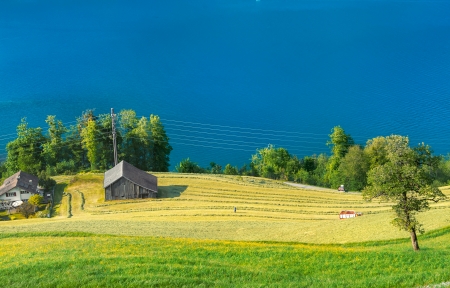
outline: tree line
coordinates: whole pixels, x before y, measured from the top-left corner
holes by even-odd
[[[387,158],[387,145],[389,137],[378,137],[368,140],[364,145],[355,143],[351,135],[346,133],[342,127],[337,126],[332,129],[326,144],[330,147],[330,154],[315,154],[301,158],[291,154],[287,149],[270,145],[256,150],[255,154],[251,155],[250,162],[240,167],[228,164],[224,167],[212,161],[209,167],[201,167],[195,162],[188,158],[181,161],[175,168],[176,172],[189,173],[204,173],[238,175],[255,176],[319,186],[323,187],[336,188],[343,184],[347,190],[356,191],[362,191],[368,183],[368,174],[370,170],[385,163]],[[436,162],[431,169],[436,186],[441,186],[450,183],[450,157],[435,156]],[[427,147],[432,154],[431,147],[422,144],[414,148],[414,152]]]
[[[26,118],[22,118],[17,128],[17,137],[6,145],[7,157],[0,167],[0,171],[3,179],[15,173],[20,170],[37,175],[44,173],[47,175],[72,174],[83,171],[104,171],[114,166],[112,132],[112,119],[110,114],[100,114],[96,115],[94,110],[90,109],[85,111],[77,118],[74,124],[67,127],[53,115],[48,115],[45,121],[49,128],[45,131],[40,127],[29,127]],[[138,118],[134,110],[123,110],[117,115],[116,134],[119,159],[123,159],[140,169],[147,171],[156,171],[167,172],[170,165],[169,158],[172,148],[169,143],[169,139],[160,118],[156,115]]]

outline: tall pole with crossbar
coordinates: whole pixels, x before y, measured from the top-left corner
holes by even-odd
[[[111,112],[112,128],[113,143],[114,155],[114,161],[115,167],[118,164],[117,153],[116,134],[115,127],[115,120],[116,114],[114,114],[114,108],[111,108]]]

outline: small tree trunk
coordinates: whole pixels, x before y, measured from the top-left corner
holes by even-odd
[[[414,250],[415,251],[419,251],[420,249],[418,243],[418,241],[415,229],[412,229],[410,233],[411,234],[411,238],[412,246]]]

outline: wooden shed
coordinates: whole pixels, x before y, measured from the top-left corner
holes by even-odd
[[[104,178],[105,200],[133,199],[138,198],[156,198],[157,194],[157,177],[139,169],[124,161],[122,161],[111,169],[105,172]]]

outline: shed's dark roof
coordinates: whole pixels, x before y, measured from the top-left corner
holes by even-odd
[[[7,192],[16,187],[18,187],[22,190],[29,191],[27,192],[33,193],[37,193],[38,191],[38,181],[39,181],[38,177],[28,173],[21,171],[20,171],[6,179],[0,187],[0,195],[2,195]]]
[[[104,179],[104,189],[118,180],[123,177],[136,184],[144,188],[157,192],[157,177],[139,169],[128,163],[124,161],[122,161],[111,169],[105,172]]]

